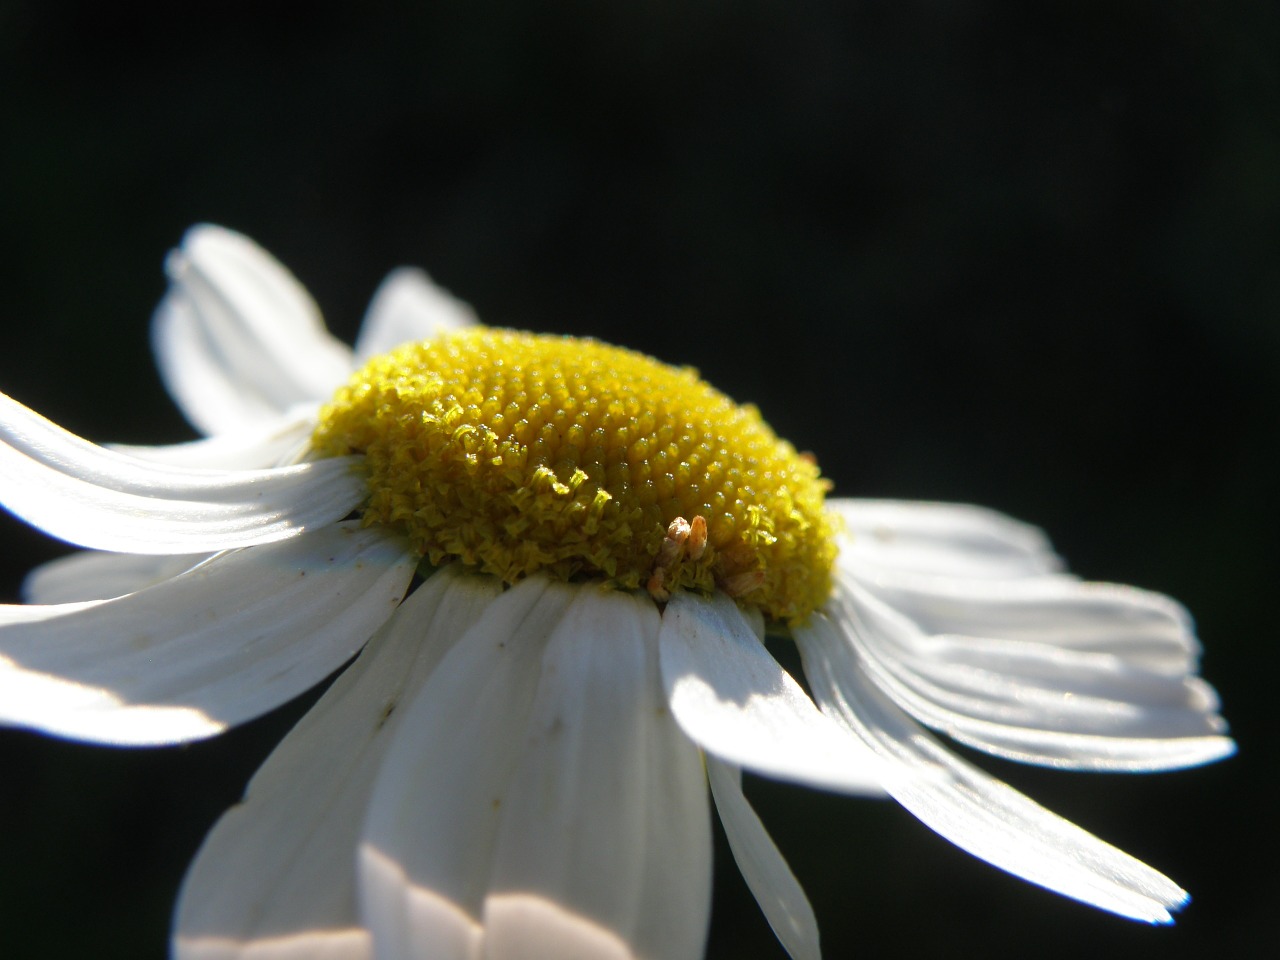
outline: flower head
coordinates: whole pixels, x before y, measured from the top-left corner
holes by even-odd
[[[826,487],[815,464],[774,435],[755,408],[739,406],[698,378],[696,370],[671,368],[643,355],[593,341],[473,328],[405,345],[364,365],[322,410],[311,446],[319,456],[363,455],[371,494],[363,509],[365,522],[400,528],[433,565],[455,559],[512,583],[541,570],[564,580],[590,575],[622,589],[636,589],[660,573],[661,590],[726,588],[773,619],[803,619],[830,596],[835,530],[823,504]],[[685,518],[701,518],[697,556],[666,545]]]
[[[0,395],[0,498],[11,511],[55,536],[90,549],[36,569],[24,587],[31,605],[0,607],[0,721],[88,741],[144,745],[206,738],[275,707],[347,664],[208,837],[182,888],[174,937],[178,957],[699,957],[711,903],[710,793],[739,867],[786,950],[795,958],[819,956],[817,926],[803,893],[740,790],[740,769],[847,793],[893,796],[929,826],[974,854],[1039,885],[1127,917],[1164,923],[1187,895],[1169,879],[1057,817],[948,752],[926,727],[994,755],[1066,769],[1149,771],[1204,763],[1232,752],[1212,689],[1196,676],[1198,650],[1187,615],[1170,599],[1127,588],[1084,583],[1066,575],[1039,531],[985,510],[949,505],[830,499],[815,462],[775,436],[753,407],[738,405],[686,370],[596,342],[487,329],[418,271],[395,272],[377,293],[354,352],[326,335],[313,302],[282,267],[241,235],[198,226],[169,260],[171,287],[156,316],[154,341],[168,388],[206,439],[170,447],[97,447]],[[766,651],[766,626],[798,644],[813,699]]]

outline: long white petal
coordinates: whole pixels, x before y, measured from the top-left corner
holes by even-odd
[[[81,551],[48,562],[33,569],[22,583],[22,597],[26,604],[52,605],[114,598],[157,584],[189,569],[207,558],[207,554],[157,556]]]
[[[355,653],[396,608],[416,567],[405,543],[375,528],[363,529],[353,522],[333,526],[284,543],[222,554],[168,581],[114,600],[49,607],[0,607],[0,722],[95,742],[126,744],[163,744],[207,737],[278,706],[317,683]]]
[[[312,929],[304,933],[260,938],[247,943],[234,938],[205,937],[188,943],[176,943],[175,956],[181,960],[371,960],[371,941],[366,931],[352,928]]]
[[[926,635],[919,626],[856,581],[847,581],[842,587],[844,631],[873,679],[903,708],[923,722],[967,744],[1011,759],[1077,769],[1140,771],[1190,766],[1221,758],[1235,749],[1217,712],[1218,700],[1211,688],[1189,673],[1195,658],[1186,650],[1193,642],[1171,605],[1139,591],[1090,591],[1091,586],[1068,581],[1055,585],[1051,601],[1007,598],[1014,607],[1040,608],[1045,641],[955,635]],[[1156,642],[1167,646],[1167,656],[1153,662]],[[1000,618],[1007,633],[1014,616]]]
[[[643,957],[677,957],[706,939],[710,905],[712,868],[711,827],[703,756],[675,723],[662,698],[656,645],[652,650],[655,698],[647,739],[646,864],[639,910],[641,925],[633,934],[634,953]]]
[[[664,707],[657,665],[658,614],[650,598],[585,587],[548,642],[521,758],[505,796],[485,912],[485,954],[493,960],[559,960],[563,957],[610,955],[664,960],[695,960],[702,955],[710,909],[711,858],[707,791],[697,749],[677,731]]]
[[[480,617],[502,588],[497,579],[466,574],[460,567],[445,567],[413,593],[270,756],[248,786],[244,803],[225,814],[205,841],[184,882],[177,910],[175,942],[177,960],[235,960],[286,955],[283,945],[297,948],[299,957],[322,956],[354,960],[372,956],[372,937],[361,927],[355,888],[355,864],[362,821],[383,759],[414,695],[459,637]]]
[[[970,505],[877,500],[833,499],[827,502],[844,520],[841,554],[841,562],[968,579],[988,577],[1007,578],[1055,573],[1063,567],[1042,531],[991,510]]]
[[[426,340],[447,332],[476,324],[478,320],[472,308],[435,284],[424,271],[414,268],[400,268],[389,274],[377,290],[368,309],[355,345],[356,359],[362,362],[407,342]]]
[[[181,467],[203,469],[257,469],[297,462],[298,455],[305,447],[315,426],[318,411],[313,404],[292,409],[284,415],[267,418],[255,426],[194,441],[162,446],[141,446],[112,444],[107,448],[137,459]]]
[[[706,769],[716,807],[736,863],[771,927],[793,960],[820,960],[821,954],[818,925],[811,906],[802,888],[742,792],[739,770],[708,755],[706,759]]]
[[[81,546],[127,553],[152,554],[208,552],[276,541],[342,518],[367,495],[366,483],[354,468],[358,458],[337,458],[267,470],[247,471],[198,470],[143,461],[94,445],[66,431],[8,397],[0,393],[0,502],[15,514],[52,535]]]
[[[1171,922],[1170,910],[1186,904],[1187,894],[1165,876],[1030,801],[1023,795],[950,754],[895,706],[863,671],[841,629],[820,613],[794,632],[812,688],[823,709],[839,718],[903,776],[886,779],[887,791],[928,826],[967,851],[1019,877],[1072,898],[1127,917],[1154,923]]]
[[[174,956],[182,960],[372,960],[369,933],[360,929],[344,928],[318,929],[276,937],[262,937],[250,942],[239,941],[232,937],[202,937],[190,942],[178,942],[174,949]]]
[[[362,922],[372,933],[378,958],[424,957],[445,960],[479,957],[483,905],[505,789],[523,747],[527,719],[536,690],[543,649],[574,596],[575,588],[532,576],[504,593],[450,651],[410,705],[375,783],[363,829],[357,875]]]
[[[1183,671],[1194,666],[1200,649],[1189,614],[1179,604],[1164,596],[1124,586],[1053,577],[962,582],[953,579],[882,573],[870,576],[859,572],[839,578],[846,582],[851,579],[914,622],[927,634],[952,634],[1024,641],[1053,647],[1115,654],[1156,669]]]
[[[307,292],[283,266],[248,238],[220,227],[203,225],[192,228],[166,262],[171,286],[157,310],[153,324],[153,343],[164,382],[192,424],[209,435],[250,426],[284,412],[297,403],[324,401],[351,371],[352,352],[326,332],[318,310]]]
[[[672,596],[663,616],[660,644],[662,678],[674,717],[686,734],[707,751],[727,761],[762,774],[848,792],[874,794],[883,793],[878,778],[879,762],[859,742],[818,710],[793,678],[772,658],[732,600],[719,592],[708,599],[683,591]]]

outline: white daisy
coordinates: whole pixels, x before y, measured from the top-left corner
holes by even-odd
[[[194,228],[168,262],[172,285],[156,316],[154,341],[165,383],[205,440],[170,447],[105,449],[76,438],[7,397],[0,400],[0,496],[11,511],[52,535],[90,549],[36,569],[24,586],[30,605],[0,608],[0,721],[75,739],[116,744],[166,744],[206,737],[277,707],[352,660],[210,834],[185,880],[177,911],[174,952],[181,958],[699,957],[711,904],[710,793],[741,871],[791,957],[818,957],[818,932],[808,901],[741,792],[739,769],[847,793],[892,795],[930,827],[996,867],[1127,918],[1163,923],[1188,897],[1176,884],[951,755],[921,724],[994,755],[1067,769],[1146,771],[1201,764],[1232,752],[1213,691],[1195,675],[1198,650],[1186,612],[1164,596],[1071,579],[1038,531],[981,508],[824,498],[817,467],[772,434],[753,408],[737,406],[686,371],[594,342],[488,330],[418,271],[392,273],[375,298],[354,352],[329,336],[304,289],[247,238],[209,226]],[[798,643],[813,700],[764,648],[766,625]]]

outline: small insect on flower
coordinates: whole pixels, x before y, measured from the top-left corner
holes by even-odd
[[[418,270],[395,271],[377,292],[353,350],[329,336],[310,297],[282,266],[242,235],[200,225],[168,259],[170,287],[154,318],[154,342],[166,386],[205,439],[164,447],[96,447],[0,394],[0,501],[30,524],[86,550],[35,569],[23,585],[28,605],[0,607],[0,722],[85,741],[145,746],[206,738],[272,710],[352,661],[282,742],[205,841],[181,889],[173,938],[176,957],[700,957],[710,915],[712,805],[746,881],[786,951],[795,959],[820,956],[817,926],[806,897],[741,790],[740,770],[850,794],[893,797],[949,840],[1006,871],[1085,903],[1144,922],[1167,922],[1188,897],[1173,881],[1028,800],[948,751],[925,727],[996,756],[1071,770],[1154,771],[1206,763],[1233,752],[1213,690],[1197,676],[1199,649],[1184,609],[1163,596],[1069,577],[1038,530],[977,506],[833,499],[816,460],[775,435],[755,407],[736,403],[689,370],[592,340],[489,329]],[[813,698],[765,650],[766,628],[796,643]]]
[[[670,599],[670,591],[664,586],[669,572],[683,557],[695,562],[703,556],[707,543],[707,521],[702,515],[695,515],[691,522],[677,516],[669,525],[646,587],[650,595],[660,603]]]

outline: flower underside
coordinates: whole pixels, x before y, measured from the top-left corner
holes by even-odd
[[[364,521],[398,527],[433,565],[457,559],[512,582],[540,570],[562,577],[595,576],[626,590],[646,586],[659,598],[673,589],[726,590],[775,620],[800,621],[828,598],[835,555],[834,521],[823,505],[827,486],[815,463],[775,435],[752,405],[739,405],[701,380],[693,369],[670,367],[642,354],[589,340],[478,328],[403,346],[366,364],[323,410],[311,444],[321,456],[364,454],[370,491]]]

